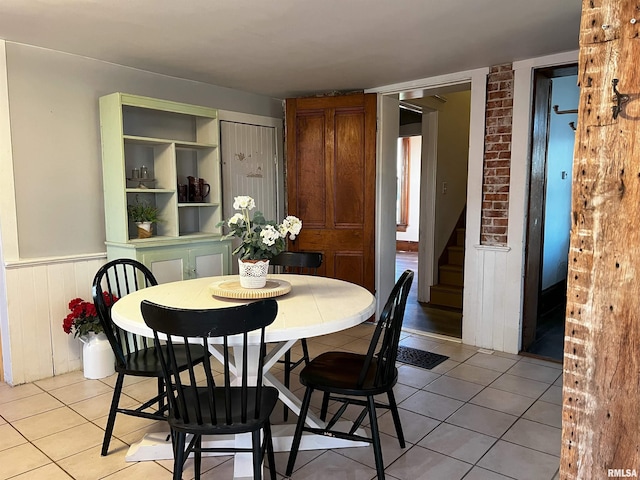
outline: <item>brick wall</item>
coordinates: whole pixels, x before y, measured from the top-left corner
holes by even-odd
[[[490,245],[503,245],[507,244],[508,218],[508,205],[510,173],[513,106],[513,75],[512,64],[505,64],[491,67],[487,82],[487,92],[483,186],[483,195],[481,229],[481,244]]]

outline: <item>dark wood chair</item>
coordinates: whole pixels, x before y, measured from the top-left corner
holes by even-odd
[[[408,269],[401,276],[393,288],[374,331],[367,354],[343,352],[326,352],[313,359],[300,373],[300,381],[306,388],[287,466],[286,475],[291,476],[300,444],[302,433],[306,432],[357,441],[372,443],[373,447],[378,479],[384,479],[384,466],[377,422],[376,408],[385,408],[391,411],[401,449],[406,446],[393,390],[398,374],[395,364],[406,302],[414,274]],[[322,420],[326,420],[328,404],[330,400],[343,403],[323,429],[304,426],[313,390],[324,391],[320,416]],[[349,431],[340,431],[333,428],[349,405],[356,405],[364,408]],[[367,414],[370,422],[371,437],[365,437],[356,433]],[[375,400],[375,395],[387,394],[388,405]]]
[[[270,260],[270,265],[283,268],[283,273],[288,273],[312,275],[317,275],[317,270],[322,264],[323,258],[323,254],[319,252],[292,252],[286,251],[277,255]],[[306,338],[300,340],[303,353],[302,357],[294,361],[291,358],[291,351],[287,350],[283,359],[277,362],[284,364],[284,384],[286,388],[290,388],[290,383],[291,371],[303,363],[308,364],[310,360]],[[284,411],[284,421],[288,420],[288,409],[285,404]]]
[[[198,310],[175,309],[143,301],[141,307],[144,320],[154,332],[154,338],[157,349],[166,342],[166,350],[161,350],[160,358],[170,395],[169,424],[171,428],[174,447],[174,480],[181,479],[184,462],[193,451],[196,480],[200,478],[201,452],[253,452],[253,479],[262,479],[262,460],[266,450],[272,480],[276,478],[274,457],[269,417],[278,400],[278,391],[273,387],[262,385],[262,378],[264,357],[256,354],[255,384],[249,385],[248,367],[248,343],[256,346],[259,339],[260,352],[264,346],[265,328],[275,320],[277,313],[277,304],[275,300],[269,299],[229,308]],[[179,368],[176,351],[189,342],[200,350],[200,355],[205,355],[208,350],[208,340],[213,337],[221,337],[224,362],[223,367],[223,380],[217,385],[209,362],[204,362],[204,380],[192,363],[188,365],[188,373],[182,375],[176,374]],[[233,446],[216,448],[203,446],[202,435],[228,435],[252,433],[252,448],[242,448]],[[231,384],[232,361],[229,352],[230,347],[242,345],[242,374]],[[186,446],[186,434],[194,435]],[[261,442],[261,430],[265,432]]]
[[[94,278],[92,291],[94,304],[100,320],[115,356],[115,369],[117,376],[106,426],[101,455],[107,455],[117,413],[155,420],[166,420],[168,405],[165,401],[166,393],[164,377],[157,352],[152,340],[129,333],[119,328],[111,319],[111,302],[106,300],[112,296],[119,298],[142,288],[157,285],[157,281],[150,270],[144,265],[132,259],[117,259],[107,263],[99,269]],[[157,395],[135,408],[120,408],[119,403],[125,375],[157,378]],[[185,370],[187,362],[187,353],[184,349],[178,353],[180,370]],[[205,356],[200,352],[191,356],[192,361],[203,362]],[[107,293],[106,299],[103,292]]]

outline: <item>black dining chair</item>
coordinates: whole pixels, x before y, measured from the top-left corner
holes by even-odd
[[[283,268],[283,273],[287,273],[313,275],[317,275],[317,270],[322,264],[323,258],[323,254],[319,252],[298,252],[284,251],[270,259],[270,265]],[[283,359],[277,362],[284,364],[284,385],[288,390],[290,386],[291,371],[303,363],[308,364],[310,360],[306,338],[300,340],[303,353],[302,357],[292,362],[290,349],[286,351]],[[283,418],[285,422],[288,418],[288,408],[285,404]]]
[[[161,350],[160,358],[169,391],[169,424],[171,428],[174,450],[174,480],[181,479],[185,460],[194,452],[195,479],[200,478],[202,452],[253,452],[253,479],[262,479],[262,460],[266,450],[272,480],[276,479],[275,465],[269,417],[278,400],[278,391],[272,386],[263,386],[262,380],[264,357],[256,354],[255,383],[250,385],[248,349],[252,346],[263,349],[265,337],[265,328],[275,320],[278,308],[275,299],[267,299],[235,307],[216,309],[192,310],[171,308],[146,301],[142,302],[141,309],[145,322],[154,332],[154,339],[157,348],[166,342],[166,350]],[[189,362],[186,374],[178,374],[177,351],[188,343],[199,349],[201,355],[206,355],[210,338],[220,338],[223,355],[223,378],[217,384],[209,362],[204,363],[204,380]],[[205,447],[202,441],[202,435],[229,435],[252,433],[252,448],[228,447]],[[239,365],[239,358],[231,359],[229,348],[242,347],[242,372],[232,385],[232,370]],[[187,434],[194,435],[187,446],[186,441]],[[262,430],[265,438],[260,440]]]
[[[355,441],[364,441],[372,444],[378,479],[384,479],[384,466],[375,408],[387,408],[391,412],[401,449],[406,447],[393,389],[397,381],[398,372],[395,364],[407,297],[410,289],[414,274],[411,270],[406,270],[401,276],[391,292],[374,331],[367,353],[361,354],[346,352],[326,352],[313,359],[300,373],[300,381],[306,388],[285,475],[290,476],[293,471],[303,431]],[[313,390],[323,391],[323,397],[320,418],[326,420],[329,400],[343,403],[323,429],[304,426]],[[333,428],[350,404],[364,407],[348,432]],[[356,433],[368,414],[371,438]],[[386,393],[388,400],[387,404],[376,401],[375,396]]]
[[[166,391],[164,377],[157,352],[152,340],[132,334],[119,328],[111,319],[111,297],[118,299],[139,289],[157,285],[157,281],[150,270],[144,265],[134,259],[116,259],[107,263],[100,268],[94,277],[92,291],[94,304],[99,318],[115,356],[115,369],[117,376],[106,426],[101,454],[106,457],[118,413],[155,420],[167,420],[168,405],[165,401]],[[124,381],[126,375],[157,378],[157,395],[135,408],[120,408],[119,402]],[[185,348],[177,352],[180,371],[186,369],[188,356]],[[192,352],[189,361],[202,363],[207,356],[203,356],[201,352]]]

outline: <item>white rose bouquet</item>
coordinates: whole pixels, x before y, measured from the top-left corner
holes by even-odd
[[[255,208],[255,200],[248,196],[236,196],[234,200],[233,209],[242,211],[234,215],[227,221],[220,222],[218,226],[226,225],[230,231],[223,238],[239,237],[241,244],[232,252],[239,255],[240,260],[267,260],[285,250],[285,240],[287,236],[293,241],[300,232],[302,227],[302,221],[294,216],[287,216],[280,225],[272,221],[267,221],[262,213],[256,210],[252,220],[249,215],[249,211]]]

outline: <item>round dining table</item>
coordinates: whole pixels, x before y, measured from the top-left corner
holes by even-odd
[[[270,274],[267,280],[275,283],[290,284],[291,290],[283,295],[274,297],[278,303],[278,314],[275,320],[266,330],[265,342],[280,342],[329,334],[352,327],[370,318],[375,312],[375,297],[367,290],[359,285],[336,279],[317,276],[286,274]],[[198,309],[224,308],[249,302],[259,298],[230,298],[214,295],[211,291],[218,291],[221,284],[237,282],[238,276],[221,276],[194,279],[162,284],[136,291],[124,297],[114,304],[111,313],[113,321],[120,327],[130,332],[149,337],[154,336],[151,330],[144,322],[140,309],[140,303],[144,300],[175,308]],[[268,295],[268,289],[261,289]],[[235,295],[232,289],[228,295]]]
[[[278,389],[280,399],[298,415],[302,401],[280,382],[269,370],[299,339],[331,334],[360,324],[373,316],[376,308],[375,296],[361,286],[341,280],[317,276],[290,274],[269,274],[267,288],[260,291],[245,291],[236,287],[238,276],[207,277],[162,284],[142,289],[125,296],[114,304],[111,311],[112,319],[118,326],[131,333],[149,337],[153,337],[153,332],[145,323],[139,306],[143,300],[174,308],[197,309],[223,308],[243,304],[272,294],[278,304],[278,313],[274,322],[266,328],[265,341],[269,343],[269,352],[265,360],[263,377],[264,383]],[[127,461],[154,460],[161,458],[172,458],[173,453],[164,433],[153,433],[145,435],[141,441],[131,446],[126,457]],[[369,444],[313,435],[304,437],[300,449],[336,448],[369,445]],[[289,451],[295,425],[273,425],[274,451]],[[250,454],[236,454],[234,478],[251,478]],[[222,359],[221,347],[213,338],[209,348],[214,357]],[[321,426],[324,422],[309,411],[306,422],[312,426]],[[261,354],[257,344],[255,350],[249,353],[249,357]],[[235,441],[245,442],[246,438]]]

